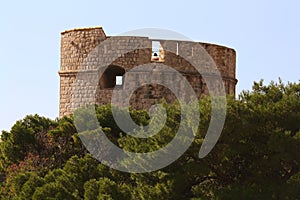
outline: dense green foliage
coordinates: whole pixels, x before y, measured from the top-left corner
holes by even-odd
[[[227,116],[223,132],[217,144],[209,155],[203,159],[199,159],[198,155],[210,118],[210,98],[204,97],[199,101],[201,117],[201,122],[194,141],[190,148],[175,162],[169,166],[155,172],[139,174],[120,172],[109,168],[101,164],[90,155],[81,143],[74,125],[72,116],[54,120],[47,119],[36,115],[27,117],[15,123],[10,132],[2,131],[0,147],[1,153],[0,157],[1,181],[0,191],[1,199],[169,199],[300,199],[300,83],[278,84],[272,83],[266,86],[262,81],[254,84],[252,91],[246,91],[241,94],[238,99],[228,98]],[[125,149],[136,152],[145,152],[155,150],[165,145],[173,138],[180,123],[180,108],[178,104],[166,105],[168,117],[165,127],[156,135],[147,139],[139,139],[125,134],[117,127],[113,119],[110,106],[96,107],[97,117],[106,135],[116,144]],[[131,115],[137,124],[145,125],[149,123],[148,112],[131,110]]]

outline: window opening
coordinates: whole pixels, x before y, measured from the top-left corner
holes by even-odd
[[[122,86],[123,84],[123,76],[116,76],[116,86]]]
[[[125,69],[121,67],[117,66],[109,66],[104,72],[102,75],[100,79],[100,88],[102,89],[109,88],[113,88],[116,86],[123,86],[123,80],[125,72]]]
[[[164,62],[164,51],[162,46],[160,42],[158,41],[152,41],[152,48],[151,57],[151,61],[162,62]]]

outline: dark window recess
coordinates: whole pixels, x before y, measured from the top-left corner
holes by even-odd
[[[109,66],[102,75],[102,76],[100,79],[100,88],[102,89],[109,88],[113,88],[116,86],[123,86],[123,81],[124,83],[123,77],[125,73],[125,69],[121,67],[117,66]]]

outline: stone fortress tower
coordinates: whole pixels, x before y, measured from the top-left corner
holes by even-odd
[[[73,90],[76,76],[79,71],[86,71],[86,73],[95,73],[95,70],[89,69],[83,65],[88,55],[92,51],[100,44],[111,37],[106,35],[101,27],[95,27],[93,28],[83,28],[68,30],[61,33],[61,64],[59,72],[60,80],[60,102],[59,113],[60,117],[71,114],[73,110],[83,105],[85,101],[95,102],[100,105],[110,103],[113,89],[115,88],[122,90],[125,84],[137,84],[134,79],[131,80],[132,75],[127,77],[126,73],[131,69],[137,66],[149,63],[162,63],[173,68],[184,76],[192,87],[198,97],[202,94],[208,94],[206,84],[199,72],[194,69],[191,64],[181,57],[172,52],[164,51],[164,47],[168,42],[174,46],[174,52],[179,51],[179,47],[184,44],[180,41],[175,41],[153,40],[146,37],[128,36],[111,36],[120,38],[120,42],[112,49],[105,50],[108,52],[119,49],[129,44],[128,42],[140,43],[150,48],[138,49],[128,53],[112,61],[101,77],[98,83],[96,94],[88,90],[89,87],[85,87],[84,94],[77,97]],[[203,43],[197,43],[203,47],[215,62],[217,67],[221,74],[225,89],[226,94],[235,95],[235,88],[237,83],[236,74],[236,54],[235,50],[230,48],[213,44]],[[147,109],[160,100],[164,98],[167,102],[173,102],[176,98],[173,93],[167,88],[161,85],[153,84],[149,85],[144,85],[140,87],[134,92],[130,98],[130,105],[137,109]],[[167,73],[164,77],[166,81],[174,79],[173,73]],[[95,62],[92,58],[90,62]]]

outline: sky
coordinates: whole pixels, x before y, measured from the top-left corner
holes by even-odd
[[[21,1],[2,1],[0,9],[0,130],[9,130],[14,123],[29,114],[36,114],[54,119],[58,117],[59,101],[59,79],[58,72],[60,65],[60,32],[70,29],[84,27],[102,26],[107,35],[114,35],[140,28],[157,28],[168,29],[184,35],[196,41],[214,43],[227,46],[235,49],[237,53],[237,95],[243,90],[251,90],[252,83],[263,78],[266,84],[273,80],[278,81],[279,76],[285,82],[298,82],[300,78],[299,60],[300,56],[300,1],[294,0],[281,1],[277,0],[253,0],[249,1],[233,0],[217,0],[153,1],[130,0],[124,1],[109,0],[105,1],[96,0],[92,1],[88,0],[84,1],[70,0],[35,1],[31,0]]]

